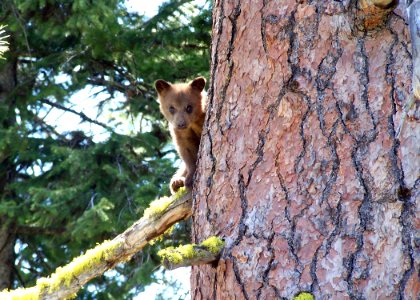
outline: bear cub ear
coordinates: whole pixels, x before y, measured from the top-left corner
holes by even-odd
[[[158,94],[163,94],[163,93],[171,88],[171,84],[163,80],[159,79],[160,80],[155,81],[155,89],[157,90]]]
[[[194,89],[200,92],[203,90],[206,84],[206,81],[204,77],[196,77],[191,83],[190,81],[190,86]]]

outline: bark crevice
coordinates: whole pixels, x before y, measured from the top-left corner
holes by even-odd
[[[206,216],[207,220],[211,225],[210,214],[211,210],[209,209],[208,202],[212,189],[213,177],[216,171],[216,158],[213,152],[213,144],[211,131],[209,130],[210,126],[211,115],[209,112],[213,111],[214,102],[216,71],[219,64],[219,47],[223,31],[224,9],[224,1],[222,1],[221,4],[220,14],[213,23],[217,29],[216,34],[217,38],[216,45],[211,44],[214,48],[214,52],[212,48],[212,60],[211,77],[210,84],[208,92],[208,99],[205,126],[206,129],[203,135],[208,138],[209,144],[209,156],[212,162],[210,174],[207,178],[207,186],[206,197],[207,211]],[[197,209],[196,204],[196,195],[197,194],[193,193],[193,199],[194,211]],[[197,232],[193,236],[193,242],[196,242]],[[202,151],[199,151],[199,158],[201,155]],[[195,230],[195,226],[193,226],[193,230]],[[194,214],[193,217],[194,220]]]
[[[418,193],[411,199],[407,199],[403,202],[402,211],[399,220],[399,222],[402,228],[402,235],[403,253],[408,257],[409,265],[408,269],[404,272],[402,277],[399,283],[399,287],[398,294],[399,299],[404,299],[406,287],[408,282],[415,271],[415,265],[414,263],[415,259],[415,255],[413,247],[412,233],[414,229],[412,224],[414,219],[416,216],[416,195],[418,200]],[[420,178],[418,178],[413,186],[413,190],[418,191],[420,187]],[[414,234],[415,238],[419,237]]]
[[[215,119],[218,120],[220,133],[224,136],[224,130],[220,124],[222,124],[221,120],[221,116],[224,105],[226,101],[226,96],[231,80],[235,63],[232,59],[232,55],[234,50],[234,45],[237,32],[237,21],[241,13],[241,3],[239,0],[237,5],[234,9],[231,15],[227,16],[231,24],[231,30],[230,37],[228,45],[226,59],[228,66],[228,71],[223,85],[219,97],[219,102],[217,108]],[[231,120],[227,120],[225,123],[227,129],[231,128]]]

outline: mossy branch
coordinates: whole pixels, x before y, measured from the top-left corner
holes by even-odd
[[[31,288],[0,292],[0,299],[11,300],[19,299],[26,300],[49,299],[66,299],[73,298],[82,286],[92,279],[101,275],[106,271],[113,268],[116,264],[124,262],[130,259],[133,255],[139,251],[150,241],[162,234],[175,223],[187,218],[191,215],[191,206],[192,200],[190,192],[185,193],[184,189],[173,196],[161,198],[152,203],[145,212],[143,217],[124,232],[110,241],[106,241],[102,244],[88,251],[83,255],[74,259],[71,263],[63,267],[57,268],[56,272],[49,277],[38,279],[36,286]]]
[[[225,243],[220,238],[213,236],[204,241],[200,245],[193,244],[183,245],[176,248],[170,247],[165,249],[158,252],[158,254],[161,258],[163,266],[167,269],[172,270],[181,267],[196,265],[207,264],[218,260],[224,247]]]

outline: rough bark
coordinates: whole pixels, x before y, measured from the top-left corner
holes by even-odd
[[[13,277],[14,263],[14,250],[15,236],[12,228],[4,217],[0,217],[0,291],[7,288],[11,288],[12,284]]]
[[[193,233],[195,242],[214,234],[226,240],[225,250],[217,266],[194,266],[191,278],[193,299],[289,299],[301,291],[310,291],[319,299],[417,299],[420,293],[419,274],[420,205],[419,200],[419,138],[418,111],[406,122],[404,131],[397,140],[396,128],[402,114],[402,106],[410,98],[412,69],[410,41],[404,12],[399,8],[386,17],[385,22],[368,31],[357,24],[358,7],[356,1],[214,1],[211,84],[209,90],[209,105],[193,196]]]

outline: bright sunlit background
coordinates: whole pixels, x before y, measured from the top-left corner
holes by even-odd
[[[158,8],[160,4],[164,2],[163,0],[156,0],[152,1],[144,0],[127,0],[126,3],[126,7],[128,8],[129,12],[138,12],[139,14],[143,14],[150,17],[154,15],[158,12]]]

